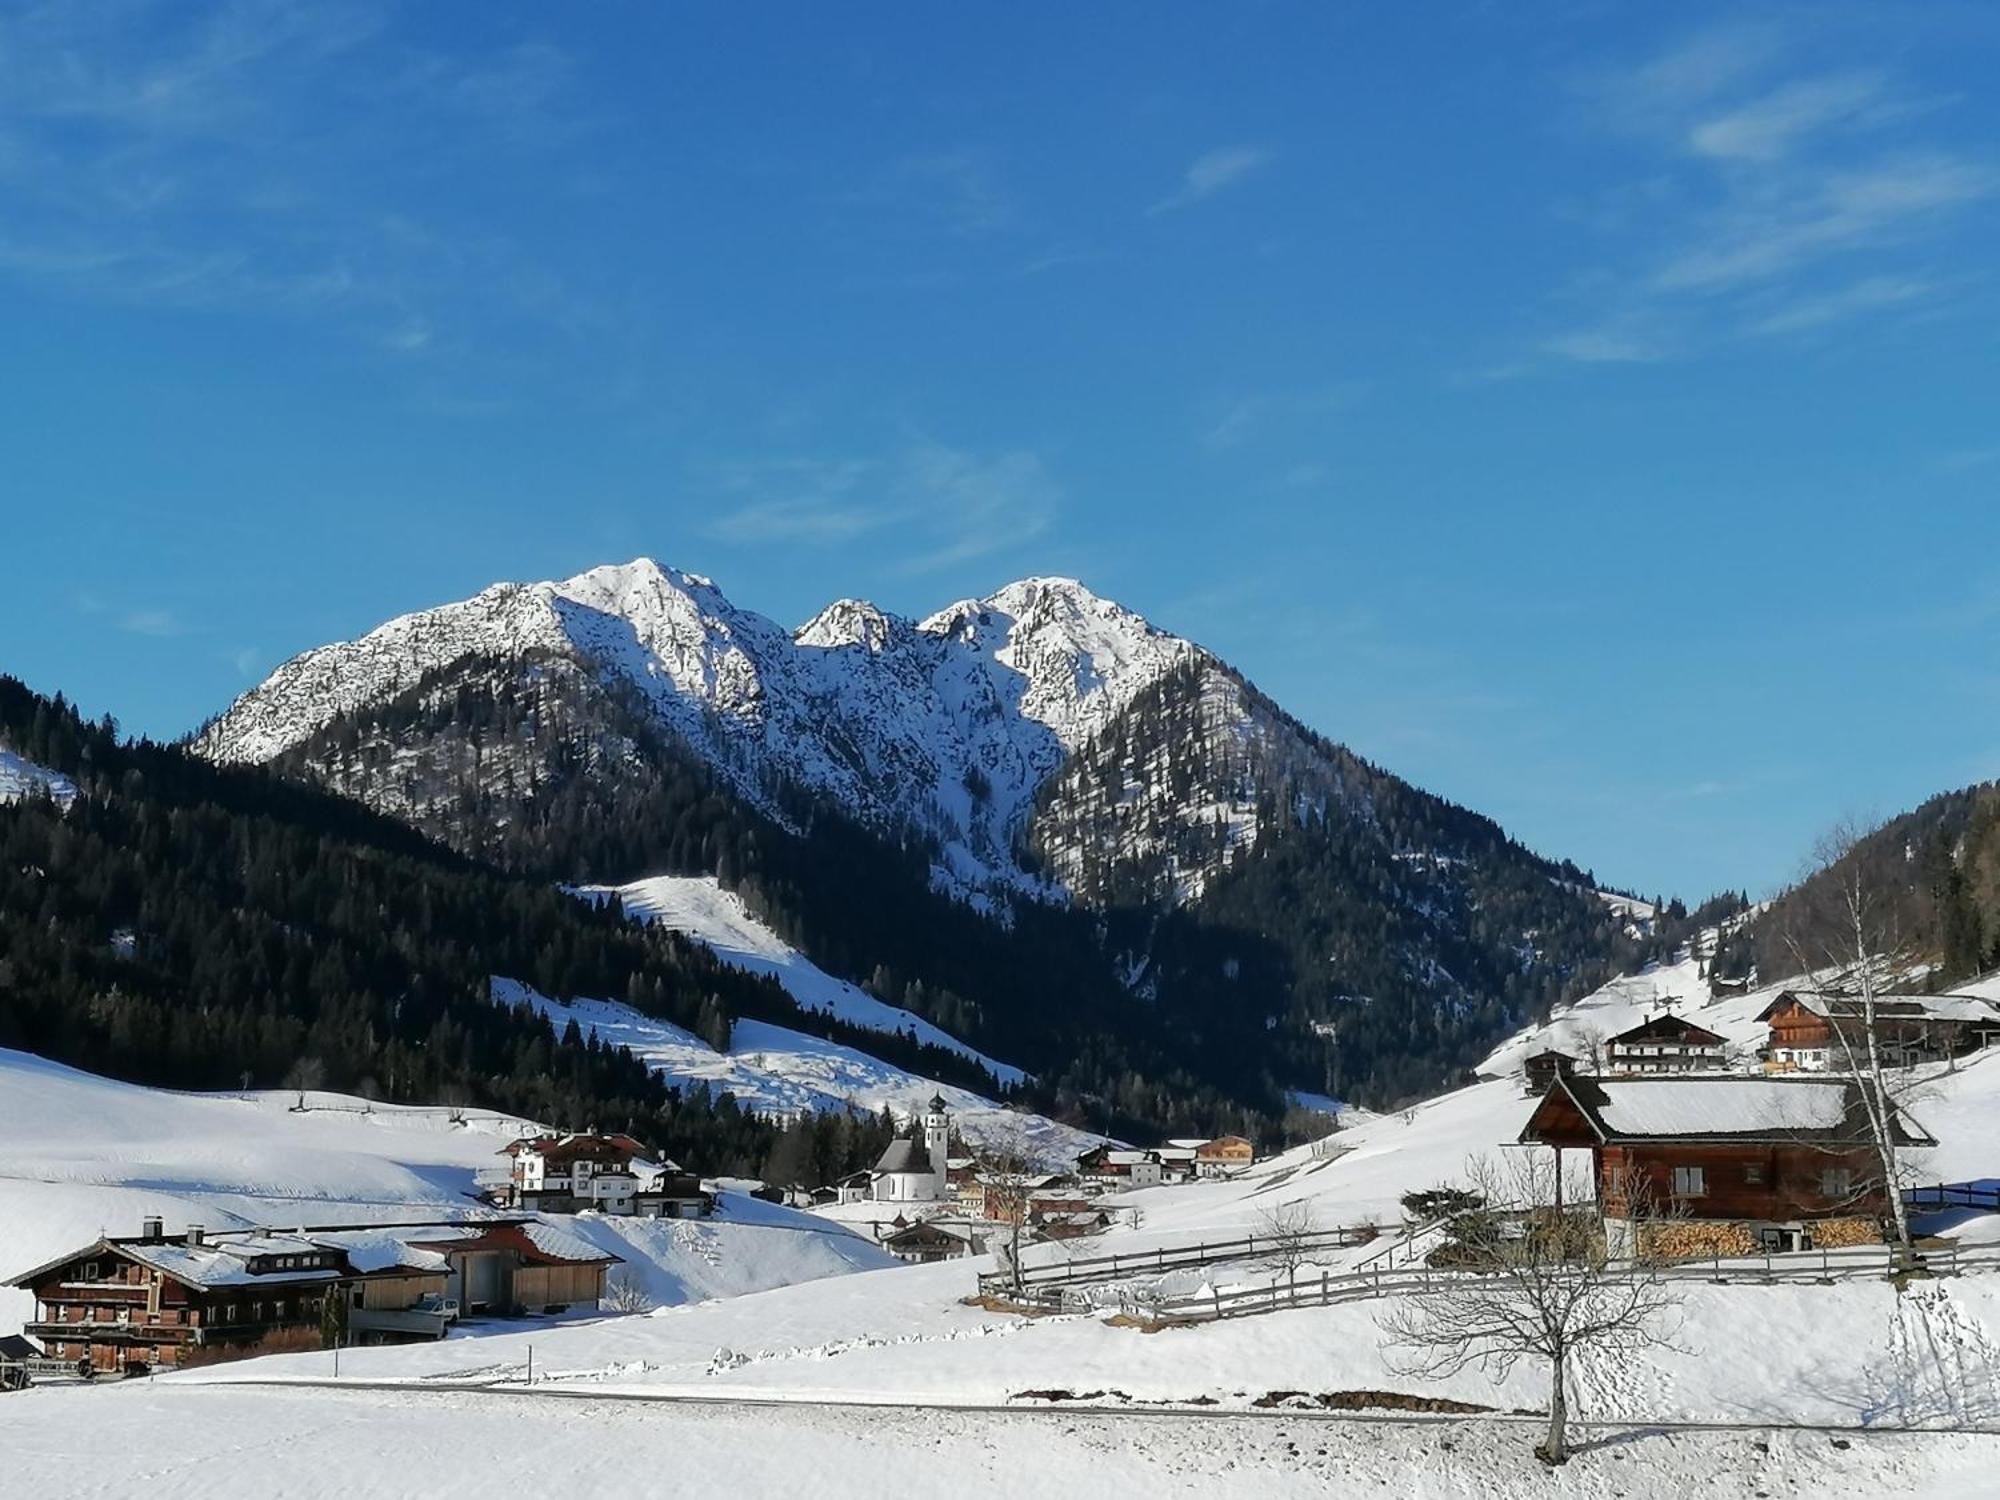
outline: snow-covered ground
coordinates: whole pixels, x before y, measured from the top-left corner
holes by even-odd
[[[960,1134],[974,1146],[1003,1144],[1018,1127],[1026,1131],[1031,1152],[1050,1163],[1064,1165],[1104,1138],[1034,1115],[1009,1111],[980,1094],[899,1068],[843,1044],[761,1021],[739,1020],[733,1024],[730,1051],[722,1054],[690,1032],[611,1000],[554,1000],[517,981],[496,979],[492,990],[497,1003],[528,1004],[547,1015],[559,1031],[574,1019],[586,1035],[594,1033],[608,1044],[626,1047],[673,1083],[732,1093],[744,1108],[776,1116],[846,1107],[873,1114],[887,1107],[901,1120],[922,1112],[934,1094],[944,1097]]]
[[[803,1010],[822,1013],[854,1026],[891,1034],[904,1034],[919,1042],[953,1051],[985,1067],[1003,1087],[1013,1087],[1026,1079],[1021,1069],[989,1057],[924,1018],[876,999],[856,986],[826,973],[755,918],[737,894],[724,890],[713,876],[657,876],[619,887],[580,887],[576,893],[589,899],[617,900],[629,916],[657,923],[701,943],[730,965],[777,981]]]
[[[327,1353],[269,1357],[100,1390],[42,1391],[0,1402],[0,1441],[12,1476],[65,1494],[190,1493],[195,1484],[158,1452],[166,1437],[232,1455],[232,1478],[273,1493],[361,1497],[439,1491],[490,1476],[588,1491],[629,1488],[635,1451],[754,1496],[811,1486],[831,1500],[883,1489],[885,1451],[918,1458],[922,1483],[980,1494],[1050,1495],[1084,1483],[1106,1495],[1464,1494],[1650,1495],[1989,1494],[2000,1471],[2000,1275],[1978,1272],[1898,1290],[1873,1279],[1827,1285],[1688,1282],[1675,1347],[1579,1361],[1574,1385],[1584,1451],[1566,1470],[1548,1475],[1527,1454],[1536,1432],[1501,1414],[1545,1402],[1545,1373],[1529,1364],[1427,1380],[1407,1373],[1381,1329],[1385,1303],[1359,1302],[1151,1332],[1103,1312],[1024,1318],[971,1303],[985,1258],[848,1275],[717,1300],[683,1300],[651,1313],[341,1354],[342,1391],[286,1387],[332,1376]],[[1734,1040],[1765,1001],[1750,995],[1702,1006],[1673,967],[1614,986],[1494,1053],[1495,1076],[1394,1115],[1355,1119],[1329,1142],[1284,1154],[1231,1181],[1146,1190],[1115,1200],[1138,1218],[1097,1240],[1035,1249],[1036,1258],[1128,1252],[1242,1235],[1271,1207],[1304,1201],[1322,1225],[1398,1221],[1401,1193],[1457,1179],[1467,1158],[1513,1141],[1532,1104],[1512,1067],[1569,1028],[1630,1025],[1664,994]],[[1944,1143],[1919,1167],[1946,1181],[1999,1177],[2000,1054],[1936,1075],[1918,1114]],[[1496,1415],[1388,1421],[1258,1409],[1259,1400],[1283,1392],[1396,1392],[1495,1407]],[[88,1417],[93,1461],[79,1470],[64,1430]],[[2000,1226],[1989,1217],[1954,1226],[1972,1240],[1991,1240]],[[1092,1409],[1047,1411],[1049,1392],[1076,1392]],[[1227,1267],[1218,1283],[1274,1274],[1266,1267]],[[1329,1253],[1329,1267],[1362,1260],[1377,1246]]]
[[[227,1492],[313,1500],[391,1500],[449,1494],[617,1495],[714,1491],[751,1500],[809,1492],[820,1500],[875,1500],[902,1485],[954,1496],[1040,1499],[1083,1491],[1101,1497],[1479,1496],[1496,1495],[1684,1500],[1689,1496],[1949,1495],[1959,1500],[1990,1494],[2000,1437],[1944,1433],[1834,1436],[1820,1432],[1617,1430],[1584,1433],[1585,1449],[1567,1468],[1549,1473],[1530,1457],[1523,1425],[1496,1420],[1398,1422],[1190,1413],[990,1412],[555,1401],[461,1392],[262,1390],[166,1383],[90,1392],[38,1391],[0,1401],[0,1449],[21,1492],[86,1500],[212,1500],[225,1461]],[[88,1408],[88,1443],[68,1424]]]
[[[212,1229],[445,1219],[488,1212],[474,1200],[476,1175],[500,1165],[500,1149],[531,1124],[493,1111],[388,1106],[325,1093],[284,1092],[219,1095],[184,1094],[113,1082],[20,1052],[0,1050],[0,1120],[5,1122],[6,1152],[0,1167],[0,1280],[106,1235],[137,1233],[144,1215],[159,1214],[172,1232],[194,1223]],[[581,1215],[560,1220],[566,1227],[631,1263],[630,1275],[661,1304],[732,1295],[893,1262],[872,1244],[822,1220],[726,1191],[713,1218],[700,1221],[635,1221]],[[14,1332],[33,1311],[28,1294],[0,1286],[0,1332]]]
[[[14,802],[30,796],[47,796],[66,809],[79,794],[77,787],[68,778],[0,747],[0,804]]]

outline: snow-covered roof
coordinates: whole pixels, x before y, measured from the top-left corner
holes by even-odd
[[[1975,995],[1945,994],[1941,995],[1886,995],[1875,998],[1874,1007],[1877,1022],[1928,1021],[1951,1023],[2000,1023],[2000,1008],[1992,1001]],[[1762,1013],[1767,1017],[1786,1001],[1793,1001],[1816,1016],[1841,1020],[1862,1020],[1867,1004],[1860,996],[1830,995],[1810,990],[1786,990]]]
[[[132,1258],[186,1284],[204,1287],[270,1284],[295,1281],[331,1281],[344,1274],[339,1268],[295,1269],[253,1273],[248,1261],[211,1247],[166,1243],[148,1245],[128,1244],[117,1247]]]
[[[1847,1090],[1841,1083],[1797,1085],[1789,1080],[1726,1080],[1723,1088],[1704,1080],[1647,1080],[1646,1086],[1634,1088],[1615,1082],[1599,1084],[1607,1100],[1598,1110],[1599,1120],[1619,1135],[1753,1134],[1831,1129],[1840,1126],[1847,1116]]]
[[[1604,1140],[1775,1140],[1862,1141],[1867,1135],[1865,1110],[1857,1082],[1850,1078],[1660,1077],[1620,1078],[1561,1078],[1537,1106],[1522,1134],[1523,1141],[1554,1137],[1540,1122],[1556,1120],[1566,1101],[1574,1104]],[[1933,1144],[1898,1111],[1897,1124],[1906,1144]]]
[[[896,1174],[931,1174],[934,1169],[928,1150],[921,1142],[905,1137],[899,1137],[890,1143],[877,1163],[876,1170],[881,1173]]]
[[[411,1243],[399,1237],[392,1227],[315,1233],[314,1240],[327,1247],[340,1250],[355,1271],[366,1273],[384,1271],[400,1267],[423,1271],[442,1272],[450,1269],[446,1256],[437,1250]]]

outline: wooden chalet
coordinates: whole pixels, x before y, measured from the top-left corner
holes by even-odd
[[[1727,1064],[1727,1045],[1723,1036],[1667,1011],[1607,1040],[1604,1051],[1606,1072],[1615,1073],[1653,1074],[1721,1071]]]
[[[140,1237],[106,1238],[13,1278],[10,1284],[33,1294],[37,1308],[24,1329],[56,1359],[83,1361],[102,1372],[188,1367],[265,1353],[321,1348],[329,1328],[340,1326],[326,1306],[329,1299],[347,1299],[363,1288],[386,1301],[413,1303],[424,1293],[445,1293],[444,1272],[391,1263],[363,1272],[340,1251],[294,1234],[232,1232],[210,1240],[198,1225],[177,1239],[162,1235],[158,1220],[149,1220]]]
[[[697,1217],[712,1211],[714,1198],[702,1189],[699,1177],[671,1162],[646,1160],[642,1143],[626,1134],[590,1132],[526,1137],[511,1142],[501,1153],[510,1159],[509,1178],[502,1200],[506,1207],[570,1214],[588,1209],[618,1216]]]
[[[465,1309],[513,1310],[597,1305],[611,1257],[540,1222],[521,1220],[229,1230],[210,1237],[200,1225],[170,1237],[149,1217],[137,1237],[106,1237],[10,1280],[35,1297],[35,1313],[24,1329],[55,1359],[85,1361],[102,1372],[191,1367],[261,1354],[323,1348],[334,1342],[378,1342],[443,1335],[444,1314],[418,1312],[434,1299],[456,1298]]]
[[[1558,1077],[1575,1074],[1581,1060],[1560,1050],[1549,1049],[1528,1057],[1523,1063],[1523,1071],[1529,1091],[1538,1096],[1545,1093]]]
[[[1775,1072],[1850,1071],[1868,1053],[1867,1005],[1858,997],[1789,990],[1781,993],[1757,1018],[1770,1028],[1764,1055],[1767,1070]],[[1904,1066],[1951,1057],[1989,1045],[2000,1036],[2000,1008],[1990,1001],[1969,995],[1899,995],[1878,997],[1873,1004],[1876,1046],[1885,1066]]]
[[[1226,1135],[1205,1141],[1195,1151],[1195,1170],[1197,1175],[1204,1178],[1216,1178],[1230,1175],[1253,1164],[1256,1159],[1255,1143],[1239,1135]]]
[[[1157,1158],[1151,1151],[1116,1147],[1106,1144],[1089,1149],[1078,1157],[1078,1173],[1084,1181],[1110,1188],[1138,1188],[1158,1186],[1162,1180],[1162,1168]]]
[[[885,1249],[903,1261],[916,1264],[926,1264],[968,1256],[977,1252],[980,1247],[969,1225],[960,1230],[949,1229],[931,1220],[920,1220],[883,1236],[880,1242]]]
[[[1754,1077],[1668,1078],[1559,1077],[1531,1114],[1518,1142],[1590,1152],[1608,1243],[1615,1254],[1649,1245],[1648,1220],[1688,1253],[1737,1253],[1877,1242],[1890,1205],[1858,1080]],[[1937,1144],[1898,1111],[1892,1121],[1900,1144],[1913,1147]]]

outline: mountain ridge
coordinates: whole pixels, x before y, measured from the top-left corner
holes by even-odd
[[[732,603],[709,578],[640,559],[556,581],[494,584],[468,599],[398,616],[353,641],[332,643],[295,656],[195,735],[196,751],[217,762],[268,761],[295,747],[328,722],[389,699],[455,659],[545,651],[572,657],[637,688],[658,717],[768,813],[778,809],[766,786],[774,775],[832,799],[859,818],[883,828],[914,830],[937,841],[939,881],[960,893],[1057,894],[1015,859],[1036,793],[1061,762],[1173,664],[1212,655],[1067,578],[1028,578],[913,621],[857,599],[836,600],[794,631]]]

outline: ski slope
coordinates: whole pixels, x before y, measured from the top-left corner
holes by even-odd
[[[603,901],[616,900],[630,916],[659,924],[704,945],[729,965],[775,980],[803,1010],[824,1014],[849,1024],[874,1031],[909,1036],[918,1042],[950,1050],[985,1067],[1002,1087],[1015,1087],[1027,1078],[1021,1069],[989,1057],[921,1016],[881,1001],[854,985],[826,973],[764,925],[734,892],[724,890],[713,876],[666,876],[651,877],[621,887],[589,886],[576,888],[578,896]]]
[[[560,1032],[571,1020],[609,1045],[624,1046],[674,1084],[731,1093],[744,1108],[776,1117],[845,1108],[873,1114],[887,1108],[901,1120],[921,1113],[934,1094],[944,1097],[961,1135],[974,1146],[1003,1144],[1018,1129],[1025,1131],[1031,1151],[1046,1163],[1068,1165],[1077,1154],[1105,1138],[1034,1115],[1011,1111],[970,1090],[908,1071],[846,1045],[761,1021],[739,1020],[732,1025],[730,1051],[720,1053],[692,1033],[615,1001],[585,998],[554,1000],[518,981],[496,977],[492,984],[495,1003],[525,1004],[545,1015]]]
[[[477,1174],[498,1168],[503,1145],[536,1125],[486,1110],[389,1106],[329,1093],[184,1094],[116,1082],[0,1048],[0,1119],[6,1122],[7,1154],[0,1172],[0,1280],[107,1234],[136,1234],[144,1215],[159,1214],[173,1233],[195,1223],[212,1229],[453,1218],[490,1212],[474,1200]],[[642,1221],[563,1215],[564,1226],[632,1263],[632,1274],[654,1300],[665,1303],[735,1295],[803,1279],[894,1264],[879,1248],[822,1220],[725,1191],[716,1216],[704,1221]],[[0,1287],[0,1333],[16,1331],[33,1310],[26,1293]]]

